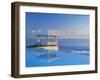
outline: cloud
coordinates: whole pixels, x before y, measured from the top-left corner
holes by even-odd
[[[89,37],[89,31],[86,31],[79,28],[74,28],[72,29],[68,28],[70,29],[66,28],[68,29],[58,30],[49,30],[48,33],[50,35],[56,35],[60,38],[65,38],[70,39],[68,38],[73,39],[88,39]]]

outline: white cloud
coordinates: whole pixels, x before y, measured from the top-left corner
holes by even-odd
[[[60,38],[66,38],[70,39],[68,38],[73,39],[88,39],[89,37],[89,31],[87,32],[88,31],[83,31],[83,30],[79,28],[74,28],[72,29],[68,28],[70,29],[57,30],[49,30],[48,33],[50,35],[56,35]]]

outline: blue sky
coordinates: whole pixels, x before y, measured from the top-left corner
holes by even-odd
[[[58,14],[44,13],[40,13],[26,12],[26,38],[28,39],[32,38],[32,30],[41,30],[40,34],[47,34],[47,31],[50,30],[60,30],[62,33],[64,38],[69,38],[67,39],[71,38],[80,39],[85,39],[89,38],[89,15],[82,15],[66,14]]]

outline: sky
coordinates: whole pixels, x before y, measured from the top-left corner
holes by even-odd
[[[60,38],[73,39],[88,39],[89,37],[89,28],[90,24],[89,19],[90,16],[88,15],[84,15],[68,14],[63,14],[47,13],[38,13],[30,12],[26,12],[26,39],[30,39],[34,36],[32,35],[37,33],[34,31],[38,31],[38,34],[44,34],[42,35],[48,34],[48,29],[50,33],[51,31],[53,35],[56,32],[54,31],[58,31],[58,34]]]

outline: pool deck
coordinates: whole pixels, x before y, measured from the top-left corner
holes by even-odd
[[[40,46],[36,45],[30,45],[32,46],[27,46],[27,48],[42,48],[48,50],[58,51],[59,49],[58,45],[38,45]]]

